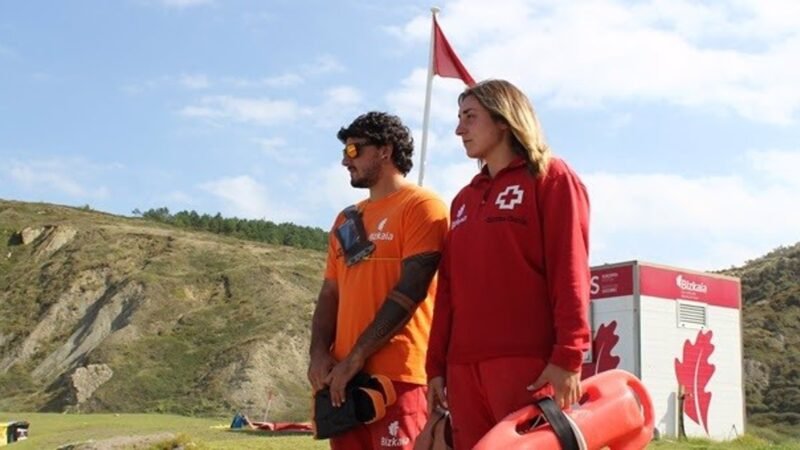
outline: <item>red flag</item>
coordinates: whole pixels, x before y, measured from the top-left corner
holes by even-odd
[[[463,65],[445,37],[434,14],[434,43],[433,72],[439,76],[453,78],[460,78],[467,86],[472,86],[476,84],[474,80]]]

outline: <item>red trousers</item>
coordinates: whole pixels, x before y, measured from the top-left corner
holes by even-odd
[[[412,450],[414,441],[421,431],[427,420],[427,413],[426,386],[400,382],[393,382],[397,398],[396,403],[387,408],[385,417],[375,422],[367,425],[361,425],[343,434],[330,439],[331,450]]]
[[[469,450],[496,424],[507,415],[531,403],[533,398],[548,394],[553,390],[549,386],[535,393],[528,391],[526,387],[534,383],[545,368],[547,361],[538,358],[526,357],[502,357],[469,364],[448,364],[446,378],[447,400],[451,415],[455,450]]]

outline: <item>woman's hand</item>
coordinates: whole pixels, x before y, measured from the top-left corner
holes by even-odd
[[[578,402],[581,396],[580,372],[571,372],[551,363],[547,365],[537,380],[527,388],[530,391],[536,391],[548,383],[554,388],[554,401],[561,409],[565,409],[571,405]]]
[[[434,410],[438,407],[448,410],[448,407],[445,392],[445,382],[443,376],[439,376],[431,379],[428,383],[427,395],[428,411],[429,416],[431,416]]]

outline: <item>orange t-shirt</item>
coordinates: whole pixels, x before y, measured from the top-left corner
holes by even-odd
[[[403,259],[425,252],[441,252],[448,225],[448,211],[444,203],[433,193],[417,186],[410,184],[378,201],[364,201],[358,204],[368,237],[376,246],[374,252],[366,259],[350,267],[346,265],[341,247],[333,231],[329,235],[328,255],[325,278],[337,283],[339,295],[336,332],[332,355],[339,361],[347,356],[362,333],[372,321],[387,296],[399,281]],[[364,369],[369,373],[384,375],[395,381],[425,384],[427,380],[424,367],[433,310],[433,299],[436,289],[435,280],[428,289],[428,294],[406,326],[383,347],[368,358]],[[332,230],[345,221],[341,212],[337,217]]]

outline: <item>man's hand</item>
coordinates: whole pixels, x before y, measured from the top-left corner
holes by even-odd
[[[340,407],[345,401],[345,388],[347,384],[363,367],[365,363],[365,359],[358,354],[352,352],[343,360],[336,364],[325,379],[324,383],[329,386],[332,404],[335,407]]]
[[[554,388],[554,401],[561,409],[565,409],[579,400],[581,396],[580,372],[571,372],[553,364],[548,364],[537,380],[527,388],[530,391],[536,391],[548,383]]]
[[[427,396],[427,404],[429,417],[433,415],[434,410],[438,407],[446,410],[449,409],[445,394],[445,384],[443,376],[433,377],[428,383]]]
[[[326,379],[334,366],[336,365],[336,361],[329,352],[319,352],[316,354],[311,356],[311,358],[307,375],[310,382],[315,393],[322,389],[326,386]]]

